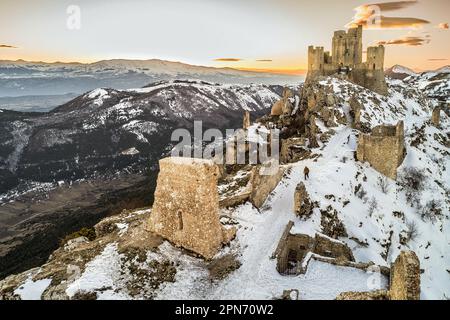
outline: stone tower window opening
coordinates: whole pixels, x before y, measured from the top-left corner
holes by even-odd
[[[182,231],[184,227],[183,222],[183,215],[181,210],[180,209],[177,213],[178,226],[178,230],[181,231]]]

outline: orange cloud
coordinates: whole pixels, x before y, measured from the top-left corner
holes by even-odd
[[[236,62],[243,61],[243,59],[237,58],[218,58],[214,59],[214,61],[223,62]]]
[[[11,45],[1,44],[0,43],[0,48],[13,48],[14,49],[18,47],[16,47]]]
[[[441,23],[437,25],[437,28],[442,29],[449,29],[449,23]]]
[[[271,62],[274,60],[270,59],[258,59],[260,60],[256,60],[256,62]]]
[[[446,61],[449,59],[443,58],[431,58],[433,59],[428,59],[428,61]]]
[[[419,46],[430,43],[431,40],[427,38],[417,37],[405,37],[403,38],[396,39],[385,41],[380,41],[379,40],[378,45],[400,45],[415,46]]]
[[[355,8],[356,13],[355,14],[352,21],[347,24],[346,27],[354,27],[360,25],[367,29],[396,29],[413,28],[417,29],[430,22],[426,20],[417,18],[407,17],[388,17],[383,15],[384,12],[395,11],[411,6],[417,3],[417,1],[398,1],[396,2],[391,2],[370,4],[366,4]]]
[[[280,69],[252,68],[237,68],[237,70],[267,73],[275,74],[294,75],[303,75],[307,73],[307,70],[301,69]]]

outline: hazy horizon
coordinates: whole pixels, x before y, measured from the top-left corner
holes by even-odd
[[[365,25],[363,40],[364,48],[381,43],[386,45],[386,67],[398,64],[406,66],[417,71],[432,70],[449,64],[450,55],[449,24],[450,1],[446,0],[408,1],[381,1],[376,5],[380,8],[381,22],[378,28],[367,26],[369,2],[358,0],[333,1],[329,0],[306,1],[288,0],[247,0],[243,1],[195,0],[190,1],[172,0],[128,1],[80,0],[75,3],[68,0],[55,1],[47,0],[28,1],[22,0],[3,0],[0,4],[0,29],[10,31],[0,36],[0,60],[52,61],[91,63],[95,61],[115,59],[141,60],[156,59],[210,67],[226,67],[237,69],[291,74],[306,69],[308,45],[323,46],[330,51],[333,32],[357,24]]]

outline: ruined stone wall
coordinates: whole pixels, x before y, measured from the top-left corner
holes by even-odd
[[[263,165],[260,165],[253,167],[251,175],[250,182],[252,187],[250,196],[250,200],[253,205],[258,208],[261,208],[270,193],[275,189],[282,178],[284,173],[284,167],[276,167],[272,173],[273,174],[266,174],[269,172],[264,172],[271,166],[267,164]]]
[[[308,260],[311,256],[306,257],[308,253],[313,253],[319,256],[313,256],[316,260],[322,256],[324,260],[320,260],[329,263],[335,263],[339,265],[347,263],[352,263],[355,261],[351,249],[344,243],[321,234],[317,233],[314,238],[305,234],[291,234],[290,231],[294,224],[291,220],[284,231],[280,239],[276,250],[271,258],[277,258],[277,271],[282,274],[294,275],[295,274],[305,274],[308,264]]]
[[[349,75],[349,80],[354,83],[364,87],[382,95],[387,95],[388,89],[385,79],[385,75],[383,70],[372,70],[368,67],[366,63],[357,66],[353,69]]]
[[[420,263],[416,254],[412,251],[402,251],[395,261],[391,268],[390,285],[390,291],[389,291],[391,300],[420,300]]]
[[[219,220],[219,203],[217,187],[218,171],[212,160],[171,157],[159,161],[160,167],[155,194],[155,200],[151,216],[149,220],[149,230],[167,239],[174,244],[194,252],[208,259],[213,257],[217,252],[222,244],[230,240],[230,236],[222,226]]]
[[[420,300],[420,263],[416,254],[412,251],[402,251],[399,255],[390,269],[390,286],[389,290],[379,290],[367,292],[344,292],[337,296],[337,300]]]
[[[440,125],[440,113],[441,109],[440,107],[436,107],[433,111],[432,113],[432,117],[431,121],[432,123],[435,127],[439,127]]]
[[[384,63],[385,49],[382,45],[377,47],[367,47],[367,59],[365,63],[360,63],[355,65],[353,70],[349,75],[350,81],[383,95],[386,95],[388,91],[387,85],[385,80],[384,67]]]
[[[344,243],[330,238],[320,234],[316,234],[314,241],[315,243],[313,251],[315,253],[322,256],[327,257],[345,260],[348,261],[355,261],[354,257],[350,248]]]
[[[395,180],[397,176],[397,168],[400,166],[404,159],[405,154],[404,139],[404,132],[403,121],[400,121],[396,127],[392,127],[395,129],[395,136],[392,135],[392,130],[389,126],[379,127],[376,128],[374,133],[370,134],[360,134],[358,139],[357,156],[357,160],[363,162],[368,162],[375,169],[386,176]]]

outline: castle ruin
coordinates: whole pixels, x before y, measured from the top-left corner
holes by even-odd
[[[373,128],[371,134],[366,134],[360,133],[358,140],[358,144],[356,154],[357,160],[363,162],[367,161],[374,169],[388,177],[395,180],[397,177],[397,169],[403,162],[406,153],[404,143],[404,122],[400,120],[396,126],[382,125]]]
[[[176,245],[196,253],[208,259],[212,258],[224,244],[228,243],[234,236],[235,229],[225,229],[219,221],[219,202],[217,185],[218,177],[218,169],[212,160],[170,157],[159,161],[160,167],[155,194],[155,199],[148,226],[150,230],[168,240]]]
[[[378,93],[383,95],[387,95],[387,85],[385,81],[384,68],[384,60],[385,50],[384,46],[370,47],[367,48],[367,57],[366,62],[363,62],[363,53],[362,36],[363,30],[362,25],[354,28],[350,28],[347,32],[343,30],[335,31],[332,41],[332,54],[328,51],[324,51],[324,47],[319,47],[309,46],[308,51],[308,68],[307,81],[322,76],[329,76],[339,74],[356,84],[360,85]]]
[[[304,234],[293,234],[290,232],[294,225],[293,221],[289,221],[279,241],[277,248],[271,257],[277,259],[277,270],[280,274],[287,275],[291,275],[306,274],[308,263],[311,258],[318,259],[322,258],[327,262],[341,261],[343,263],[345,261],[350,263],[355,261],[352,251],[346,244],[338,240],[330,238],[317,232],[314,237]]]

